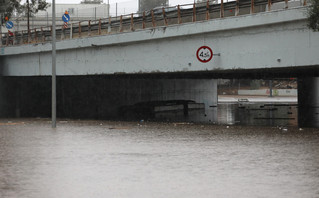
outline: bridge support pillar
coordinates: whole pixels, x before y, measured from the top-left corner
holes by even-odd
[[[299,126],[304,127],[319,127],[319,77],[311,77],[307,78],[302,78],[298,80],[298,107],[299,105],[298,114]]]
[[[4,91],[4,87],[3,83],[4,83],[1,76],[0,77],[0,116],[3,116],[4,108],[5,108],[4,93],[5,95]]]

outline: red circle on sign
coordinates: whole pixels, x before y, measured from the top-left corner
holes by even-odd
[[[197,51],[196,55],[198,60],[201,62],[206,63],[210,61],[213,57],[213,52],[211,48],[207,46],[204,46],[200,47]]]

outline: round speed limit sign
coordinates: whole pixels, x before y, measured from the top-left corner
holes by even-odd
[[[207,46],[204,46],[200,47],[197,51],[196,56],[197,54],[197,58],[200,62],[205,63],[209,62],[212,58],[213,56],[213,52],[211,48]]]

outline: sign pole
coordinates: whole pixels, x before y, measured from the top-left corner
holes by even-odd
[[[52,0],[52,128],[56,128],[56,19],[55,4],[55,0]]]
[[[109,0],[108,1],[108,18],[110,18],[110,4]]]

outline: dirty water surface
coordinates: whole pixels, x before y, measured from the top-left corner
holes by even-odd
[[[226,126],[202,124],[192,124],[184,122],[172,123],[92,121],[59,120],[56,129],[52,129],[50,121],[45,119],[21,119],[7,120],[1,119],[0,124],[0,197],[7,198],[23,197],[28,198],[73,198],[101,197],[139,198],[143,197],[162,198],[171,198],[182,197],[186,198],[231,197],[242,198],[271,197],[292,198],[319,197],[319,129],[300,129],[296,127],[281,128],[277,127],[237,126]]]

